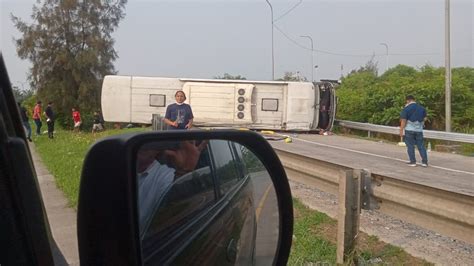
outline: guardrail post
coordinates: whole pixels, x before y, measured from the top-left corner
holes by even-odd
[[[354,261],[357,266],[357,257],[355,253],[355,249],[359,228],[360,209],[361,189],[361,170],[341,170],[339,176],[339,205],[338,220],[337,243],[337,263],[342,264],[346,263],[350,260]]]
[[[379,205],[377,200],[374,198],[373,191],[373,187],[374,185],[372,181],[371,172],[367,170],[363,169],[365,170],[354,170],[354,174],[360,178],[361,190],[360,208],[366,210],[370,210],[379,209]]]
[[[160,131],[165,130],[165,126],[167,126],[164,124],[163,117],[159,114],[152,114],[152,129],[155,131]]]

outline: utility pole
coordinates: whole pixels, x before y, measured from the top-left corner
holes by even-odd
[[[451,76],[450,53],[450,0],[445,0],[445,72],[445,129],[446,132],[451,132]]]
[[[266,0],[270,8],[271,12],[271,29],[272,47],[272,80],[276,80],[275,79],[274,73],[275,75],[274,66],[274,23],[273,12],[273,8],[269,0]]]
[[[388,56],[388,45],[385,43],[381,43],[379,44],[385,46],[386,50],[386,71],[388,71],[389,67],[388,58],[389,54]]]
[[[313,61],[314,59],[313,52],[314,54],[313,39],[310,37],[312,36],[304,35],[303,36],[299,36],[303,38],[308,38],[311,42],[311,82],[314,82],[314,67],[315,69]]]

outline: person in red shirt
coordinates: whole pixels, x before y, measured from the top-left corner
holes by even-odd
[[[36,125],[36,135],[41,135],[41,128],[42,124],[41,119],[42,107],[42,103],[41,101],[37,101],[37,103],[34,108],[32,117]]]
[[[74,124],[74,132],[78,132],[80,131],[80,127],[82,123],[81,116],[80,117],[80,112],[74,108],[72,108],[72,116]]]

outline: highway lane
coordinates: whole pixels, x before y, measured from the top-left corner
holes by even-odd
[[[269,175],[266,171],[259,171],[251,174],[254,187],[254,202],[256,209],[257,226],[256,243],[256,261],[257,265],[271,265],[273,261],[276,250],[276,245],[278,241],[279,227],[279,215],[275,191]]]
[[[342,165],[352,168],[367,169],[373,172],[399,179],[445,190],[472,196],[474,196],[474,158],[453,154],[434,152],[428,154],[430,166],[427,168],[419,167],[410,167],[405,164],[407,160],[406,148],[390,143],[385,143],[355,138],[345,137],[335,135],[327,136],[308,134],[300,134],[296,137],[293,137],[293,143],[286,143],[282,141],[270,141],[271,145],[275,148]],[[420,158],[417,153],[417,158]]]

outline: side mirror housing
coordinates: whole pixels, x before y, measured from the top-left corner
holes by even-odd
[[[143,133],[109,137],[94,144],[85,158],[80,187],[78,211],[78,239],[81,264],[94,264],[129,265],[194,263],[227,265],[240,264],[287,264],[292,239],[293,217],[292,199],[286,174],[275,152],[264,138],[254,132],[230,130],[211,131],[171,131]],[[208,243],[220,243],[214,246]]]

